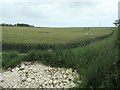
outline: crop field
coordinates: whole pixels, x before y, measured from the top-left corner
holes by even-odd
[[[75,41],[80,40],[78,41],[83,40],[93,38],[104,35],[110,34],[113,29],[114,28],[89,28],[89,31],[88,28],[39,28],[23,27],[2,27],[2,39],[3,37],[2,41],[8,43],[22,43],[29,44],[27,43],[34,44],[48,44],[59,43],[63,43]]]
[[[68,28],[43,28],[23,27],[2,27],[2,50],[3,48],[2,57],[2,65],[4,69],[6,69],[10,67],[13,68],[19,64],[23,61],[37,61],[46,65],[49,65],[53,67],[62,67],[76,69],[80,76],[79,79],[81,82],[80,84],[79,82],[77,87],[82,88],[105,88],[120,87],[120,73],[119,64],[115,64],[118,62],[118,48],[117,29],[115,28],[98,28],[94,27],[88,28],[90,29],[84,27]]]

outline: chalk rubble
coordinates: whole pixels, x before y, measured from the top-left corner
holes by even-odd
[[[78,82],[80,83],[80,81],[77,81],[79,77],[77,76],[79,76],[77,72],[76,71],[75,69],[74,71],[70,68],[71,69],[63,68],[59,68],[47,66],[37,62],[32,63],[32,64],[29,62],[23,62],[21,65],[16,67],[12,69],[9,68],[8,70],[3,70],[0,74],[0,82],[2,87],[5,88],[68,88],[75,87]]]

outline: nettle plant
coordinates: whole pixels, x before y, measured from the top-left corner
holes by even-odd
[[[116,25],[114,26],[120,28],[120,18],[119,20],[114,20],[116,21],[112,24]]]

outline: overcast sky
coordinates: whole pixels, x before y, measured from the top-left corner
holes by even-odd
[[[106,26],[104,27],[114,26],[113,23],[117,18],[118,20],[118,1],[120,0],[0,0],[0,7],[2,8],[1,13],[2,13],[0,17],[0,23],[13,23],[11,24],[18,23],[26,23],[31,24],[36,26],[49,27],[83,27],[88,26],[86,27],[94,26],[92,27],[99,26]]]

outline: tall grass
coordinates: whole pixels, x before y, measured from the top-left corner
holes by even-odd
[[[118,50],[117,43],[116,34],[113,35],[103,40],[98,42],[96,42],[80,48],[76,48],[72,49],[73,48],[62,50],[64,49],[60,49],[52,50],[53,49],[45,50],[33,50],[29,52],[26,56],[22,57],[22,59],[21,61],[21,57],[17,54],[16,53],[12,54],[3,54],[3,67],[15,66],[19,61],[19,63],[23,60],[28,61],[34,61],[36,60],[43,63],[47,65],[59,67],[64,67],[76,69],[80,75],[80,79],[82,83],[79,83],[78,87],[91,88],[105,88],[116,87],[120,87],[120,70],[119,65],[116,64],[119,58],[118,57]]]
[[[119,87],[120,80],[119,79],[119,70],[116,66],[115,63],[117,62],[118,58],[118,48],[114,45],[117,45],[113,42],[115,42],[115,38],[113,36],[110,38],[108,38],[102,41],[94,43],[84,47],[80,48],[73,49],[59,50],[47,51],[41,52],[43,51],[35,52],[37,51],[33,52],[36,53],[36,56],[33,57],[37,58],[40,62],[42,62],[45,64],[53,66],[65,67],[72,68],[77,70],[81,77],[82,82],[83,83],[79,84],[79,87],[95,88],[108,87]]]
[[[2,67],[6,69],[7,68],[11,67],[12,68],[21,63],[22,61],[22,57],[20,56],[19,55],[17,52],[3,52],[2,55]]]
[[[2,67],[2,53],[0,51],[0,70]]]

